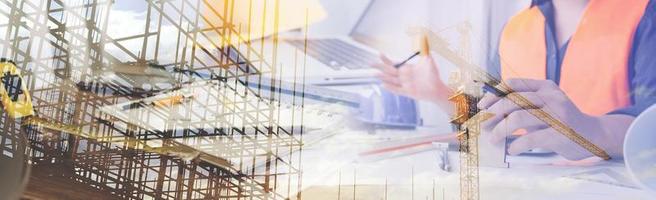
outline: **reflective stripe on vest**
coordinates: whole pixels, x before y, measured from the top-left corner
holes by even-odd
[[[592,115],[602,115],[614,110],[630,105],[630,99],[628,73],[628,63],[632,48],[635,31],[643,15],[649,0],[591,0],[588,4],[584,14],[581,18],[576,31],[571,38],[561,67],[560,82],[560,87],[582,112]],[[515,16],[507,23],[501,36],[499,52],[502,67],[501,72],[503,79],[517,78],[536,79],[542,80],[546,79],[546,62],[545,17],[537,6],[533,6]]]

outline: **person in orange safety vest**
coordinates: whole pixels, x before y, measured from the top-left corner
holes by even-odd
[[[497,58],[488,66],[488,72],[496,74],[517,92],[571,127],[589,141],[606,151],[613,158],[622,157],[622,146],[627,129],[635,117],[648,107],[656,102],[656,55],[656,19],[656,4],[650,0],[533,0],[530,6],[514,16],[506,24],[500,36]],[[491,134],[492,143],[506,142],[506,137],[513,135],[517,136],[508,146],[508,154],[515,155],[537,148],[549,149],[570,160],[579,160],[593,155],[510,101],[490,94],[486,94],[477,105],[486,112],[494,113],[495,117],[483,123],[483,134]],[[382,62],[372,65],[382,71],[379,75],[385,88],[395,93],[437,103],[442,109],[453,110],[447,99],[452,92],[440,78],[438,66],[430,55],[420,61],[397,69],[391,60],[381,55]]]

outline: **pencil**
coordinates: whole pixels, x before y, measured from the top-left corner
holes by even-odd
[[[409,57],[403,61],[399,63],[394,65],[395,68],[399,68],[415,57],[421,53],[418,51],[416,52]]]
[[[428,37],[425,33],[420,39],[419,43],[420,49],[420,50],[416,52],[409,57],[403,61],[399,63],[394,65],[395,68],[399,68],[418,55],[427,56],[429,56],[430,51],[430,47]]]

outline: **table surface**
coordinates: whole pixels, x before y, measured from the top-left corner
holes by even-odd
[[[360,156],[359,153],[379,147],[384,144],[420,135],[419,131],[401,131],[385,130],[376,132],[356,131],[344,132],[304,148],[302,161],[303,179],[303,187],[301,195],[305,198],[314,199],[350,199],[421,199],[459,199],[459,152],[449,151],[450,162],[453,168],[449,173],[438,168],[438,150],[429,145],[427,147],[392,153],[388,156]],[[508,157],[511,168],[480,167],[480,199],[650,199],[648,193],[638,188],[630,179],[622,161],[598,161],[589,166],[581,166],[581,163],[564,163],[565,159],[555,154],[545,156],[526,156]]]

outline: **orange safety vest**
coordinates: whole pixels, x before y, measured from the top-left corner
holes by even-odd
[[[635,31],[643,15],[649,0],[591,0],[588,4],[576,31],[570,40],[561,68],[560,87],[579,109],[585,113],[598,116],[631,104],[630,98],[628,74],[629,60]],[[499,54],[501,62],[501,75],[503,79],[515,78],[536,79],[542,80],[546,79],[546,62],[545,17],[537,6],[532,6],[512,18],[506,25],[501,36],[499,48]]]

